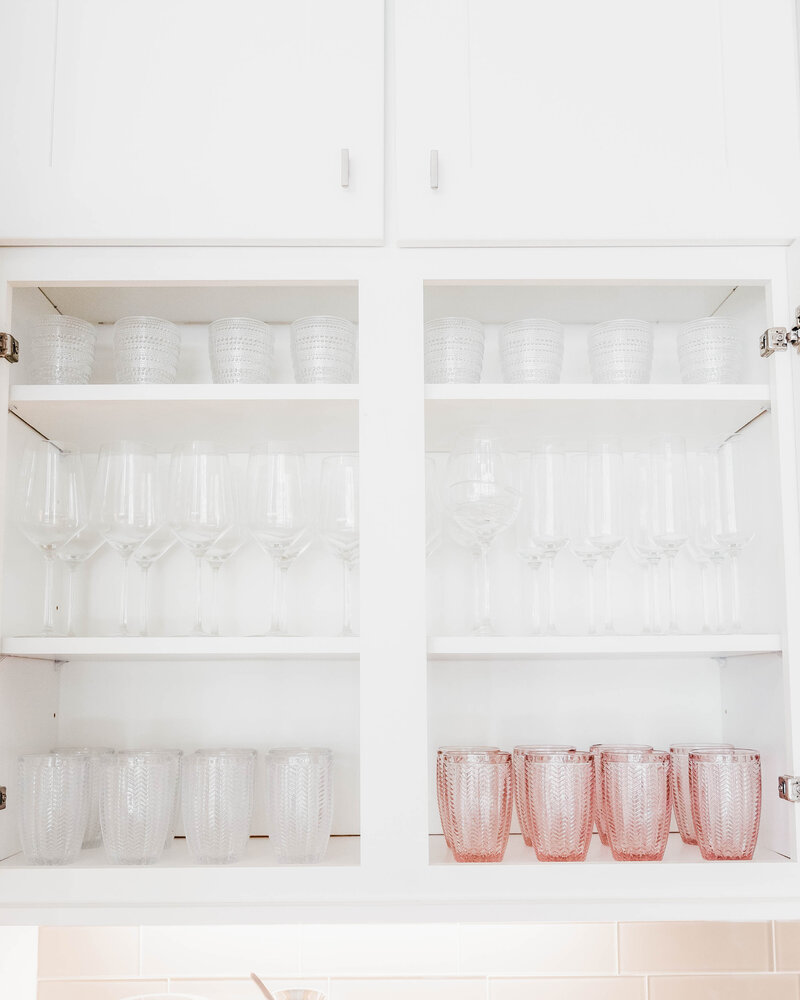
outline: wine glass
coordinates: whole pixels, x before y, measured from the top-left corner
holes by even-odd
[[[310,544],[309,520],[306,498],[306,475],[304,459],[301,450],[289,443],[274,443],[252,449],[248,463],[245,523],[251,535],[273,561],[273,597],[270,635],[287,635],[287,576],[292,563]]]
[[[514,457],[502,451],[498,437],[493,431],[481,429],[459,437],[447,463],[445,504],[448,514],[463,533],[475,541],[480,614],[473,630],[474,635],[494,635],[491,617],[490,589],[488,559],[490,548],[496,537],[514,523],[519,513],[521,502],[520,490],[516,484]]]
[[[718,484],[719,492],[719,519],[712,538],[729,554],[731,609],[731,632],[742,631],[739,577],[739,557],[742,550],[754,537],[752,510],[746,507],[746,497],[752,490],[752,480],[747,478],[751,474],[743,456],[742,436],[736,433],[721,444],[717,451]]]
[[[652,634],[661,631],[661,617],[659,603],[658,572],[663,556],[662,548],[656,544],[653,534],[651,467],[649,455],[641,453],[632,456],[631,476],[626,494],[628,499],[627,532],[629,546],[638,562],[644,566],[645,585],[644,592],[644,634]]]
[[[327,456],[322,462],[320,494],[320,519],[319,524],[321,537],[330,550],[341,560],[343,568],[343,625],[340,636],[354,636],[351,618],[351,581],[352,569],[358,562],[360,533],[359,460],[357,455],[343,455]]]
[[[44,609],[42,635],[55,635],[53,595],[54,558],[57,550],[72,538],[88,522],[80,457],[77,451],[43,440],[26,447],[23,454],[18,481],[17,512],[18,525],[25,537],[41,551],[45,561]]]
[[[601,441],[590,445],[587,455],[587,539],[599,553],[599,567],[602,571],[602,586],[605,620],[602,631],[607,634],[615,633],[610,570],[611,559],[624,540],[623,517],[623,454],[617,441]]]
[[[101,447],[95,481],[93,504],[93,521],[102,535],[122,559],[123,569],[120,608],[120,635],[129,635],[128,616],[129,563],[134,550],[154,529],[158,522],[156,453],[150,446],[139,442],[122,441]]]
[[[74,623],[74,607],[75,587],[74,580],[78,571],[99,549],[105,542],[104,537],[94,525],[88,523],[57,550],[57,556],[67,567],[68,579],[67,602],[67,636],[71,637],[75,636]]]
[[[164,522],[158,525],[139,545],[134,551],[133,558],[141,571],[142,593],[141,599],[142,609],[142,622],[140,634],[146,636],[150,634],[150,599],[149,572],[152,565],[163,557],[173,547],[177,540],[170,527]]]
[[[546,569],[544,628],[545,634],[556,635],[555,614],[554,561],[568,541],[566,522],[566,465],[564,453],[553,443],[545,443],[533,450],[522,462],[522,504],[517,524],[518,551],[529,561],[534,573],[538,572],[534,564],[540,561]]]
[[[678,632],[674,565],[676,556],[688,539],[688,487],[685,443],[681,437],[666,434],[658,437],[651,444],[651,471],[653,538],[666,557],[668,570],[667,577],[668,632],[673,634]]]
[[[718,542],[715,533],[719,527],[719,480],[718,457],[716,449],[706,449],[695,453],[689,465],[689,476],[691,511],[687,549],[700,568],[703,610],[703,633],[722,632],[724,618],[722,569],[726,554],[725,548]]]
[[[584,566],[586,583],[585,602],[587,610],[587,630],[589,635],[596,635],[598,631],[597,568],[601,553],[589,538],[588,497],[588,455],[585,451],[569,454],[567,469],[568,482],[567,499],[567,515],[569,548]]]
[[[167,520],[174,533],[196,559],[196,613],[192,635],[203,635],[203,565],[206,554],[225,529],[235,521],[233,483],[228,455],[209,442],[195,441],[174,450],[170,466]]]
[[[227,527],[213,543],[207,551],[205,557],[211,573],[211,584],[209,634],[213,636],[219,636],[218,582],[219,574],[222,567],[231,557],[237,553],[247,540],[247,535],[240,523],[236,522]]]

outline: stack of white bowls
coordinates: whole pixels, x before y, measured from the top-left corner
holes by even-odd
[[[114,330],[114,355],[117,382],[122,384],[143,383],[172,384],[176,381],[180,347],[180,333],[178,327],[166,320],[147,316],[134,316],[120,319],[116,322]]]
[[[32,382],[40,384],[88,384],[94,362],[96,335],[94,327],[87,321],[71,316],[54,315],[41,320],[34,329],[31,337],[32,359]]]
[[[445,317],[425,322],[425,382],[430,383],[478,383],[481,379],[484,351],[484,330],[481,322],[465,317]]]
[[[740,381],[742,372],[742,342],[737,324],[731,319],[724,317],[708,317],[685,323],[677,337],[678,356],[682,383],[735,383]]]
[[[589,333],[588,348],[590,368],[593,382],[622,384],[631,383],[647,383],[650,379],[653,357],[653,333],[650,323],[633,319],[620,319],[597,324]]]

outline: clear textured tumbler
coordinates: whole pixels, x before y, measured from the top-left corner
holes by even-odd
[[[679,832],[684,843],[696,845],[697,841],[691,809],[691,799],[689,777],[689,751],[696,750],[732,749],[732,744],[712,744],[697,742],[670,745],[671,763],[671,780],[673,805]]]
[[[156,863],[162,854],[173,814],[175,785],[178,778],[176,756],[170,752],[151,750],[125,750],[103,760],[100,805],[100,817],[104,848],[110,861],[115,864],[144,865]]]
[[[603,750],[626,752],[648,751],[653,749],[650,745],[620,744],[594,744],[589,748],[594,757],[595,775],[595,821],[600,841],[604,846],[608,846],[608,839],[604,814],[604,802],[602,790],[602,774],[600,764],[600,755]]]
[[[581,751],[557,752],[533,752],[524,753],[524,780],[528,817],[534,850],[539,860],[545,862],[584,861],[588,852],[594,823],[594,761],[591,753]]]
[[[328,748],[274,748],[268,751],[266,758],[267,772],[267,804],[269,836],[280,864],[313,864],[321,861],[327,850],[333,816],[333,753]]]
[[[50,753],[65,755],[83,755],[87,757],[89,762],[88,788],[86,805],[87,815],[86,827],[82,847],[86,849],[99,847],[102,842],[100,826],[99,806],[102,771],[102,761],[109,755],[113,755],[114,749],[105,747],[86,747],[84,748],[56,748]]]
[[[89,759],[87,754],[65,754],[52,753],[22,755],[18,759],[19,797],[19,831],[23,851],[28,862],[37,865],[64,865],[75,861],[80,853],[86,826],[89,789]]]
[[[513,791],[518,821],[525,845],[529,847],[533,845],[529,816],[530,812],[524,773],[524,757],[527,752],[564,752],[575,751],[575,747],[567,745],[541,745],[519,745],[514,747],[512,753]]]
[[[446,845],[451,851],[453,847],[452,834],[449,818],[449,811],[447,805],[447,791],[444,779],[444,772],[443,765],[444,755],[450,753],[469,753],[498,752],[500,748],[487,746],[445,746],[437,749],[436,768],[436,780],[437,802]]]
[[[445,752],[442,756],[442,777],[444,789],[444,800],[453,842],[452,849],[456,862],[501,862],[508,843],[513,804],[512,758],[510,753],[492,750],[479,752]]]
[[[689,755],[689,770],[693,821],[701,854],[705,860],[749,860],[753,857],[759,830],[762,794],[760,753],[749,749],[692,750]]]
[[[622,861],[661,861],[667,845],[671,815],[670,756],[668,751],[617,752],[602,750],[600,755],[606,831],[614,860]]]
[[[254,778],[256,751],[249,749],[200,749],[183,760],[182,784],[183,818],[188,851],[194,861],[205,864],[224,864],[237,861],[243,856],[249,839],[253,808]]]

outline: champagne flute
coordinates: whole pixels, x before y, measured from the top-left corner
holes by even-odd
[[[715,540],[729,555],[731,615],[731,632],[742,631],[741,616],[739,557],[743,548],[753,540],[754,533],[752,509],[746,508],[746,497],[752,490],[752,483],[747,478],[750,473],[743,457],[742,436],[736,432],[717,449],[717,459],[719,494],[719,513],[718,524],[713,534]]]
[[[623,454],[617,441],[602,441],[590,445],[587,456],[587,538],[599,553],[598,567],[602,570],[602,587],[604,606],[604,618],[603,633],[614,634],[613,608],[610,570],[612,557],[624,540],[622,509],[623,487]]]
[[[490,430],[481,429],[459,437],[447,463],[446,507],[449,515],[461,531],[476,542],[476,556],[480,614],[473,630],[474,635],[494,635],[491,617],[490,584],[488,558],[491,545],[499,534],[514,523],[520,511],[521,497],[516,481],[513,457],[502,451],[496,434]]]
[[[189,550],[196,559],[196,613],[192,635],[206,635],[203,625],[203,565],[206,554],[225,529],[234,521],[234,501],[232,477],[228,455],[209,442],[196,441],[175,450],[171,459],[169,481],[168,523],[177,537]]]
[[[128,617],[129,563],[134,550],[155,528],[158,520],[156,483],[157,479],[156,454],[150,446],[137,442],[124,441],[114,444],[104,445],[100,450],[93,499],[94,515],[93,520],[99,531],[121,558],[123,567],[120,607],[120,635],[128,636]]]
[[[271,623],[268,635],[287,635],[287,583],[288,571],[295,560],[310,544],[306,495],[306,471],[302,452],[291,443],[276,443],[252,448],[248,465],[245,520],[246,527],[259,545],[273,561],[273,597]]]
[[[320,497],[320,531],[322,539],[332,552],[341,560],[343,569],[343,604],[342,613],[343,625],[340,636],[352,636],[351,582],[352,569],[358,563],[360,534],[359,459],[357,455],[333,455],[325,458],[322,463]]]
[[[668,571],[667,575],[668,633],[678,633],[674,562],[677,555],[688,539],[688,487],[685,442],[681,437],[665,434],[654,440],[651,446],[653,539],[666,556]]]
[[[133,553],[133,558],[141,571],[142,593],[141,599],[142,605],[141,617],[142,621],[140,634],[146,636],[150,634],[150,581],[149,574],[151,566],[162,558],[173,547],[177,540],[170,527],[165,523],[160,523],[157,528],[140,543]]]
[[[57,550],[57,556],[67,567],[68,579],[67,602],[67,636],[71,637],[75,636],[74,623],[74,607],[75,587],[74,580],[78,571],[99,549],[105,542],[103,535],[91,524],[87,524],[68,541]]]
[[[45,561],[44,609],[42,635],[55,635],[53,595],[54,559],[57,550],[70,540],[88,522],[80,457],[77,451],[43,440],[25,448],[23,455],[18,482],[17,511],[18,524],[25,537],[41,551]]]

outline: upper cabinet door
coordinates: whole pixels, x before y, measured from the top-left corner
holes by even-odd
[[[3,0],[0,9],[0,126],[4,149],[0,162],[0,241],[5,243],[50,242],[145,243],[373,243],[383,239],[383,3],[370,0],[230,0],[217,4],[180,0]]]
[[[525,244],[571,242],[784,242],[800,233],[798,127],[795,26],[792,0],[673,0],[659,4],[634,0],[405,0],[397,5],[399,214],[401,240],[406,243]],[[431,175],[431,151],[438,151],[438,189]]]

